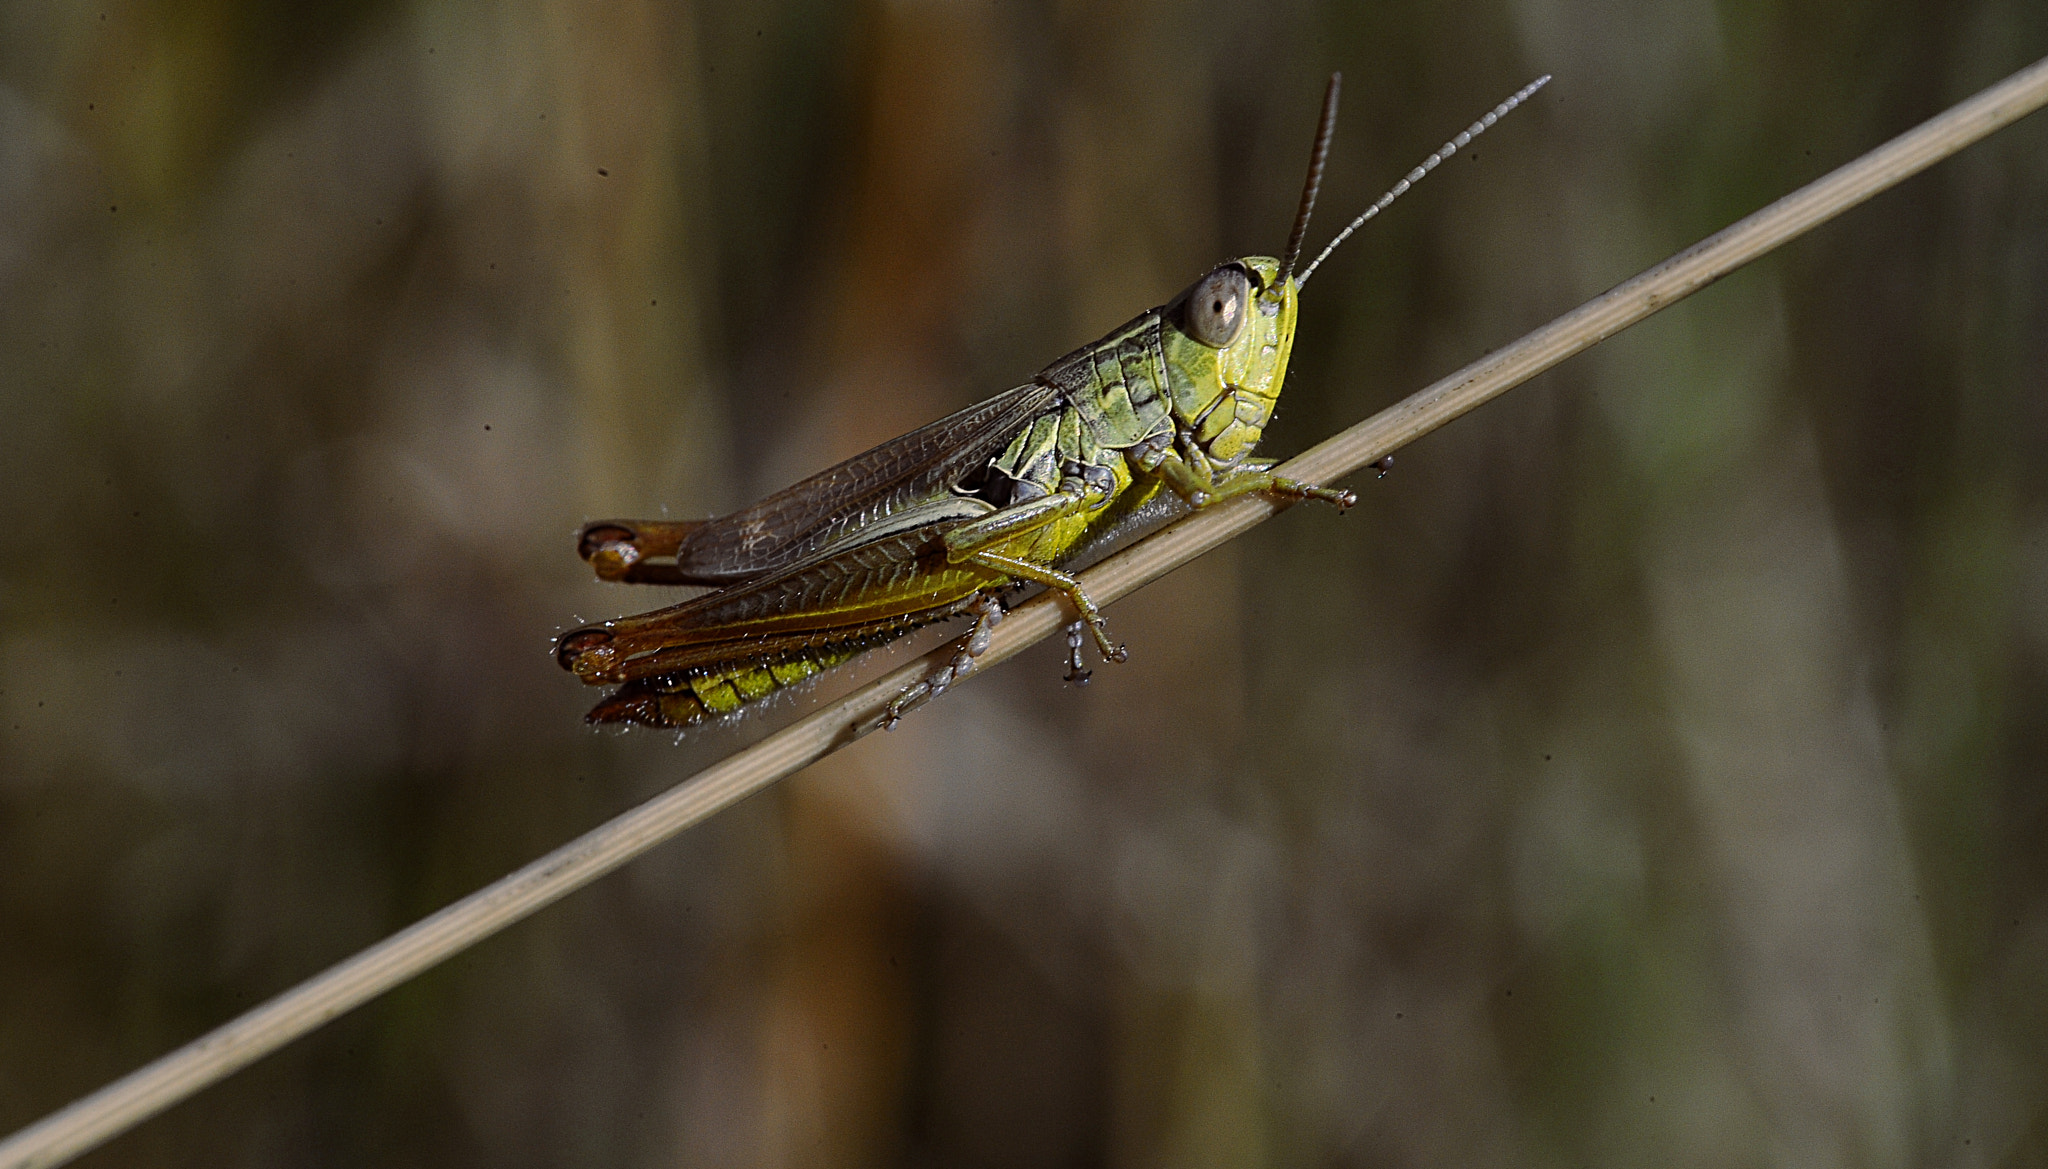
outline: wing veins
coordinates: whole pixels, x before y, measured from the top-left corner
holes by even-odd
[[[862,540],[862,532],[963,481],[1007,443],[1018,428],[1057,399],[1056,388],[1035,381],[1017,387],[857,455],[739,511],[707,521],[692,531],[676,553],[677,569],[691,583],[730,584],[831,555]]]

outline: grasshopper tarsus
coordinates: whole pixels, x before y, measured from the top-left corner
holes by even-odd
[[[1098,613],[1089,618],[1076,619],[1066,627],[1067,656],[1063,682],[1078,686],[1086,686],[1093,674],[1083,663],[1083,648],[1092,637],[1098,652],[1104,662],[1121,663],[1128,661],[1129,653],[1126,645],[1109,641],[1106,631],[1106,623]]]
[[[1077,584],[1071,598],[1084,615],[1074,624],[1085,628],[1094,641],[1103,660],[1110,662],[1122,662],[1128,659],[1128,650],[1123,644],[1112,642],[1107,632],[1107,621]]]
[[[993,593],[983,592],[965,610],[975,616],[975,624],[956,644],[955,652],[945,665],[928,677],[906,688],[891,701],[881,717],[880,727],[891,732],[908,712],[929,702],[945,692],[954,683],[972,673],[979,657],[989,648],[993,631],[1006,615],[999,598]]]
[[[1129,653],[1126,644],[1110,641],[1106,631],[1106,622],[1098,617],[1084,623],[1096,644],[1097,650],[1103,661],[1113,663],[1122,663],[1128,661]]]
[[[1329,488],[1274,475],[1266,489],[1277,495],[1294,500],[1315,500],[1331,504],[1341,512],[1355,505],[1357,501],[1355,493],[1347,489]]]
[[[1086,640],[1086,622],[1078,620],[1067,625],[1065,632],[1067,648],[1067,671],[1063,679],[1066,683],[1076,686],[1087,686],[1093,673],[1085,667],[1083,660],[1083,650]]]
[[[921,682],[906,690],[891,703],[880,720],[879,726],[883,731],[893,732],[906,713],[929,699],[928,687],[926,683]]]

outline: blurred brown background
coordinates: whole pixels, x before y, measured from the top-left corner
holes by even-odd
[[[1526,0],[1328,4],[650,3],[19,0],[0,9],[0,880],[0,1132],[16,1129],[686,776],[791,713],[686,738],[586,731],[587,692],[549,659],[555,630],[669,599],[591,582],[571,539],[587,517],[715,513],[1004,386],[1175,292],[1216,259],[1283,245],[1325,74],[1348,76],[1318,243],[1436,144],[1540,71],[1553,86],[1342,251],[1311,285],[1273,454],[1291,454],[2048,52],[2048,9],[2035,0]],[[2038,116],[1408,450],[1347,518],[1303,508],[1110,610],[1134,660],[1071,692],[1048,645],[86,1157],[89,1166],[2041,1166],[2048,1146],[2048,118]]]

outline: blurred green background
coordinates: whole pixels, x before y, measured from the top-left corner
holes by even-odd
[[[1558,80],[1339,253],[1312,285],[1271,454],[1291,454],[2048,53],[2040,0],[1407,0],[1374,4],[563,2],[14,2],[0,9],[0,750],[0,1131],[12,1131],[685,777],[798,709],[684,739],[585,730],[589,692],[551,662],[555,631],[677,595],[596,585],[572,548],[586,518],[717,513],[1014,382],[1176,291],[1218,258],[1282,247],[1326,73],[1348,78],[1316,244],[1438,143],[1538,72]],[[1073,692],[1047,645],[84,1158],[89,1166],[2041,1166],[2048,1156],[2048,121],[2039,115],[1407,450],[1348,517],[1301,508],[1110,610],[1134,657]]]

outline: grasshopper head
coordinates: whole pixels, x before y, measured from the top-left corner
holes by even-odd
[[[1227,469],[1248,456],[1262,436],[1281,390],[1295,332],[1298,289],[1296,268],[1319,186],[1335,121],[1341,76],[1333,74],[1327,87],[1303,194],[1283,258],[1247,257],[1219,265],[1164,309],[1166,348],[1175,419],[1179,430],[1190,434],[1212,463]]]
[[[1283,258],[1249,257],[1219,265],[1162,310],[1172,407],[1178,430],[1191,436],[1211,462],[1228,469],[1250,453],[1270,420],[1283,381],[1295,331],[1298,292],[1319,264],[1353,233],[1441,163],[1540,89],[1551,78],[1540,76],[1437,150],[1339,233],[1305,270],[1297,269],[1334,127],[1342,76],[1331,75],[1296,218]]]
[[[1179,430],[1190,432],[1212,462],[1228,467],[1242,460],[1260,440],[1282,386],[1296,326],[1297,287],[1291,276],[1282,276],[1282,261],[1269,257],[1247,257],[1218,265],[1167,306],[1163,312],[1173,414]]]

